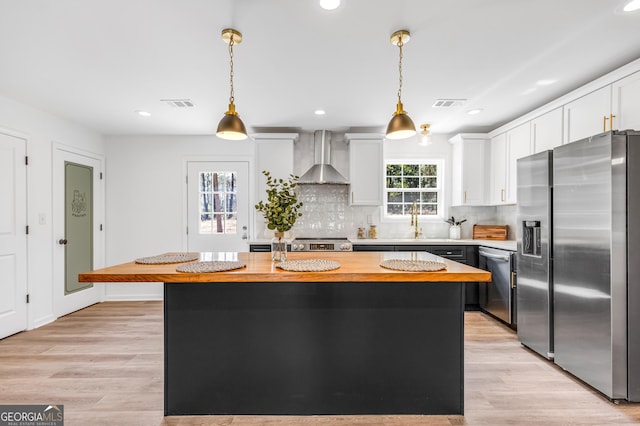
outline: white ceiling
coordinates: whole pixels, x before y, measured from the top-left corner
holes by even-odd
[[[237,110],[250,131],[281,128],[345,130],[360,127],[382,132],[395,109],[398,78],[398,49],[388,41],[394,30],[408,29],[413,36],[404,49],[403,105],[416,124],[431,123],[435,133],[486,132],[640,56],[640,11],[622,15],[622,0],[344,0],[336,11],[323,11],[314,0],[0,0],[0,94],[64,117],[105,134],[213,134],[228,104],[229,67],[227,46],[220,38],[221,29],[232,26],[242,32],[245,40],[235,48],[235,95]],[[468,98],[462,107],[436,110],[430,106],[439,98]],[[190,98],[196,106],[190,109],[172,108],[159,100]],[[555,85],[535,86],[542,79],[556,80]],[[482,107],[483,113],[471,117],[465,111]],[[134,110],[149,110],[151,117],[139,117]],[[328,111],[322,118],[312,114],[318,107]]]

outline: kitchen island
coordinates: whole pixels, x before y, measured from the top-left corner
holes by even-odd
[[[132,262],[79,275],[80,282],[165,282],[165,415],[219,414],[464,414],[463,365],[463,281],[490,281],[490,273],[425,253],[290,253],[289,260],[314,259],[336,260],[342,265],[339,269],[322,272],[288,272],[275,267],[268,253],[201,253],[201,260],[237,260],[247,265],[242,269],[214,273],[176,273],[176,265],[142,265]],[[382,260],[399,258],[443,261],[447,269],[435,272],[408,272],[385,269],[378,265]]]

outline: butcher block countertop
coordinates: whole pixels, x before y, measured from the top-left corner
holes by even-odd
[[[131,262],[79,274],[79,282],[156,282],[175,283],[200,282],[204,283],[221,282],[441,282],[487,282],[491,280],[491,273],[424,252],[327,252],[319,253],[309,252],[303,253],[299,252],[289,253],[287,260],[322,259],[338,261],[341,266],[336,270],[320,272],[291,272],[277,268],[271,260],[271,253],[257,252],[215,252],[213,253],[200,253],[200,261],[225,260],[239,261],[247,265],[243,268],[224,272],[202,273],[184,273],[175,271],[178,264],[147,265]],[[447,269],[434,272],[408,272],[387,269],[379,266],[381,261],[390,259],[433,260],[445,263]]]

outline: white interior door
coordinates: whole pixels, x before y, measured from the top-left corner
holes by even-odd
[[[0,339],[18,332],[27,329],[27,275],[26,206],[26,173],[25,162],[26,140],[0,133]]]
[[[249,219],[249,166],[247,161],[209,161],[197,162],[187,162],[187,214],[188,250],[196,252],[217,252],[248,251]]]
[[[58,147],[54,150],[53,183],[54,280],[54,310],[57,316],[61,316],[101,301],[104,293],[103,284],[79,283],[77,277],[79,273],[103,267],[103,221],[104,216],[103,187],[101,178],[102,160]]]

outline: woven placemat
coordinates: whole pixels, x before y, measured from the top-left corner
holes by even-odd
[[[197,262],[180,265],[176,267],[176,271],[180,272],[193,273],[198,273],[219,272],[232,270],[242,268],[246,266],[245,264],[237,261],[205,261],[201,262]]]
[[[194,253],[185,252],[181,253],[169,253],[155,256],[147,257],[140,258],[135,260],[135,263],[142,264],[166,264],[188,262],[200,259],[199,258],[199,253]]]
[[[441,262],[434,261],[418,260],[391,259],[385,260],[380,263],[380,266],[389,269],[404,271],[416,272],[423,271],[436,271],[446,269],[446,264]]]
[[[314,272],[334,270],[340,268],[340,263],[336,261],[320,259],[309,259],[307,260],[296,260],[280,262],[276,264],[277,267],[287,271],[306,272]]]

